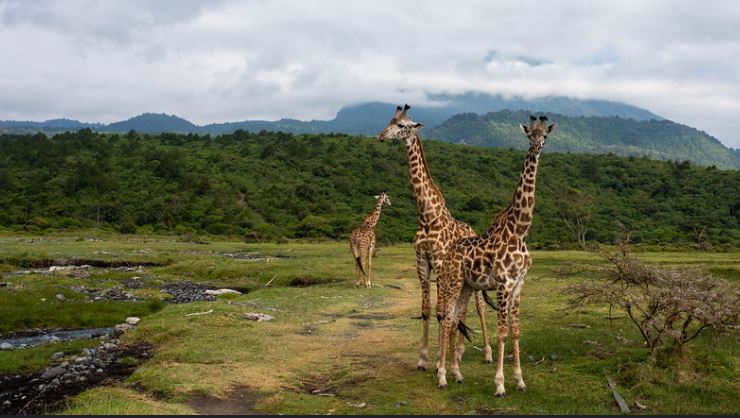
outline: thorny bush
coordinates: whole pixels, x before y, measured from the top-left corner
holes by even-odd
[[[621,307],[638,329],[651,353],[655,354],[659,349],[681,351],[686,344],[693,340],[704,331],[709,329],[722,330],[736,327],[740,311],[740,292],[724,281],[697,268],[668,268],[646,264],[629,254],[627,243],[618,243],[618,252],[599,251],[600,255],[608,261],[605,274],[598,278],[570,286],[564,291],[574,297],[570,303],[577,306],[592,303],[604,303],[612,307]]]

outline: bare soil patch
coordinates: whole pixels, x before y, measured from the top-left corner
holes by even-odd
[[[189,399],[186,404],[202,415],[261,415],[254,410],[254,406],[260,397],[256,392],[245,386],[237,386],[230,390],[225,398],[217,398],[201,396],[197,396]]]

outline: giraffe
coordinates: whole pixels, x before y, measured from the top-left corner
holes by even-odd
[[[398,106],[393,117],[388,125],[378,136],[380,143],[390,139],[403,140],[406,146],[411,186],[419,212],[418,229],[414,238],[414,244],[416,256],[416,268],[422,291],[422,317],[423,325],[420,354],[416,370],[425,371],[428,358],[429,334],[429,323],[431,315],[430,292],[430,279],[432,271],[437,271],[438,262],[451,243],[456,239],[475,236],[475,231],[468,225],[454,219],[448,210],[443,196],[430,175],[418,131],[423,125],[412,120],[406,114],[410,107],[407,103],[403,108]],[[493,363],[484,313],[484,300],[482,292],[476,292],[476,306],[483,332],[484,346],[484,363]],[[457,353],[461,356],[464,349],[464,340],[461,334]],[[439,298],[439,277],[437,277],[437,294]],[[461,312],[464,319],[467,307]]]
[[[505,342],[508,330],[508,321],[511,317],[513,379],[518,390],[527,390],[521,372],[519,342],[519,315],[520,297],[525,276],[532,263],[531,256],[527,250],[525,242],[533,217],[536,174],[539,156],[548,134],[554,129],[555,125],[546,126],[547,118],[542,115],[538,126],[534,116],[530,116],[530,127],[520,125],[530,144],[515,193],[510,205],[495,215],[488,231],[477,237],[460,239],[454,243],[445,255],[440,272],[440,279],[443,305],[436,308],[441,317],[440,350],[440,364],[438,370],[438,388],[447,387],[445,363],[446,339],[454,324],[465,334],[467,328],[458,315],[464,308],[472,292],[479,290],[495,290],[498,308],[498,324],[497,328],[498,352],[495,379],[497,397],[505,397],[503,366]],[[463,381],[455,352],[455,346],[451,345],[451,370],[457,382]]]
[[[371,275],[372,257],[374,254],[376,243],[375,233],[374,229],[380,217],[382,204],[392,205],[387,192],[383,191],[380,195],[375,196],[376,202],[375,207],[362,224],[351,232],[349,242],[353,257],[355,261],[356,281],[355,287],[360,286],[361,272],[364,277],[364,283],[367,288],[371,288]],[[362,258],[366,256],[367,272],[363,269]]]

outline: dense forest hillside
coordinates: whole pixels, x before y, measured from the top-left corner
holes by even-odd
[[[416,210],[409,186],[405,150],[401,142],[381,143],[371,138],[340,135],[294,135],[279,133],[251,133],[240,131],[219,137],[167,134],[152,136],[142,134],[112,135],[85,130],[48,137],[44,135],[0,135],[0,228],[40,231],[48,229],[102,227],[126,232],[163,231],[186,232],[205,231],[215,234],[234,234],[254,239],[274,239],[282,236],[342,238],[370,212],[374,202],[372,196],[387,188],[394,205],[384,209],[378,227],[379,240],[387,241],[410,241],[416,228]],[[546,245],[558,242],[575,242],[578,238],[573,229],[578,216],[586,240],[612,241],[619,222],[633,231],[632,238],[639,242],[706,243],[740,246],[740,172],[638,158],[553,153],[550,146],[564,139],[553,133],[543,152],[538,178],[536,215],[529,242]],[[453,214],[479,231],[487,229],[492,215],[510,201],[524,157],[524,151],[462,146],[426,140],[425,146],[431,172],[439,185]]]
[[[547,115],[559,126],[548,146],[551,151],[601,154],[612,153],[629,156],[644,156],[655,159],[686,160],[703,165],[714,165],[721,168],[740,168],[740,158],[715,138],[699,130],[665,120],[640,121],[614,117],[571,117],[552,113]],[[518,124],[527,120],[528,113],[523,111],[501,111],[482,115],[471,113],[456,115],[437,127],[424,132],[427,137],[448,142],[485,146],[524,149],[529,145],[523,139]]]

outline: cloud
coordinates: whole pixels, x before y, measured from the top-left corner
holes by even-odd
[[[342,105],[374,100],[425,102],[426,93],[480,91],[510,95],[537,96],[551,94],[622,101],[645,108],[664,117],[705,130],[730,146],[740,147],[734,119],[740,110],[740,37],[733,28],[740,19],[740,5],[731,1],[715,1],[710,8],[700,1],[630,1],[615,3],[564,1],[552,4],[532,1],[473,2],[425,1],[392,2],[298,1],[140,1],[100,2],[72,0],[64,1],[0,1],[0,51],[5,65],[0,66],[0,119],[42,119],[62,116],[107,123],[146,111],[173,113],[198,123],[263,118],[330,119]]]

